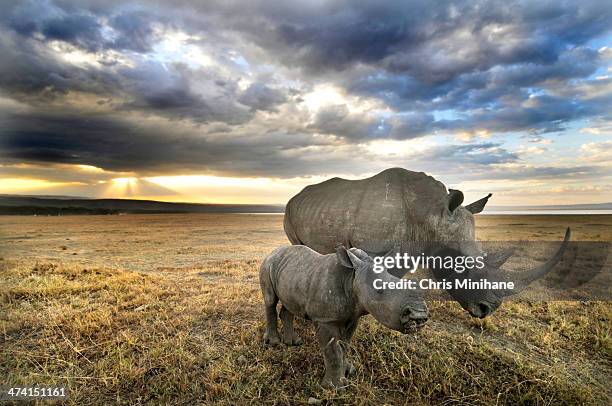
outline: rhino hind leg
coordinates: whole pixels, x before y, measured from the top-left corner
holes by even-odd
[[[345,369],[344,352],[340,342],[340,332],[337,326],[330,323],[319,323],[317,327],[317,339],[324,357],[325,369],[325,374],[322,382],[322,386],[336,389],[340,389],[347,386],[348,381],[345,375]]]
[[[282,342],[287,345],[291,346],[295,346],[302,345],[303,343],[302,339],[295,333],[293,323],[294,319],[294,315],[286,309],[286,307],[282,306],[280,312],[280,317],[282,321]]]
[[[265,278],[261,278],[261,286],[264,299],[266,320],[266,330],[264,334],[264,345],[276,345],[280,343],[280,339],[278,334],[277,319],[277,312],[276,307],[278,302],[278,298],[275,293],[271,285],[268,283],[269,279]]]
[[[280,343],[280,339],[278,335],[277,326],[277,313],[275,305],[271,306],[266,305],[265,308],[267,324],[266,331],[264,335],[264,344],[269,345],[276,345]]]

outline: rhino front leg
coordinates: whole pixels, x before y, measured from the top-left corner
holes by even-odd
[[[358,324],[358,319],[356,320],[352,320],[347,323],[342,333],[342,339],[345,346],[349,346]],[[356,370],[354,366],[350,361],[348,357],[348,351],[344,350],[344,376],[348,378],[356,374]]]
[[[293,325],[294,315],[290,312],[282,305],[280,312],[280,317],[282,321],[283,325],[282,341],[284,344],[292,346],[302,345],[303,343],[302,339],[295,333]]]
[[[325,374],[321,384],[325,387],[338,388],[344,387],[349,383],[344,374],[344,352],[340,344],[340,339],[341,335],[338,327],[330,323],[319,323],[317,329],[317,338],[324,357],[325,369]]]

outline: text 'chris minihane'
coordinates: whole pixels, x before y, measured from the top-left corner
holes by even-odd
[[[417,289],[430,290],[443,289],[488,290],[514,290],[514,282],[510,281],[491,281],[482,278],[478,280],[467,279],[455,279],[453,282],[445,279],[440,280],[428,279],[421,279],[417,281],[413,279],[400,279],[396,281],[384,281],[381,279],[375,279],[373,282],[373,287],[378,290],[381,289]]]

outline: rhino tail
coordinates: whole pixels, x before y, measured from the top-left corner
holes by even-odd
[[[273,276],[273,260],[268,256],[262,263],[260,267],[260,285],[266,306],[275,306],[278,301],[278,295],[277,295],[274,281]]]

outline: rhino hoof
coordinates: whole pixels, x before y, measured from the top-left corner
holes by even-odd
[[[280,344],[280,340],[278,336],[276,335],[270,335],[267,333],[265,334],[264,335],[264,345],[272,346]]]
[[[356,369],[352,363],[347,363],[346,367],[345,368],[345,376],[348,377],[354,377],[356,374]]]
[[[336,379],[325,376],[322,381],[321,385],[325,388],[328,388],[338,390],[342,390],[348,386],[348,381],[345,377],[341,377]]]
[[[289,346],[299,346],[303,344],[303,340],[299,337],[295,336],[296,337],[288,338],[283,338],[283,343]]]

